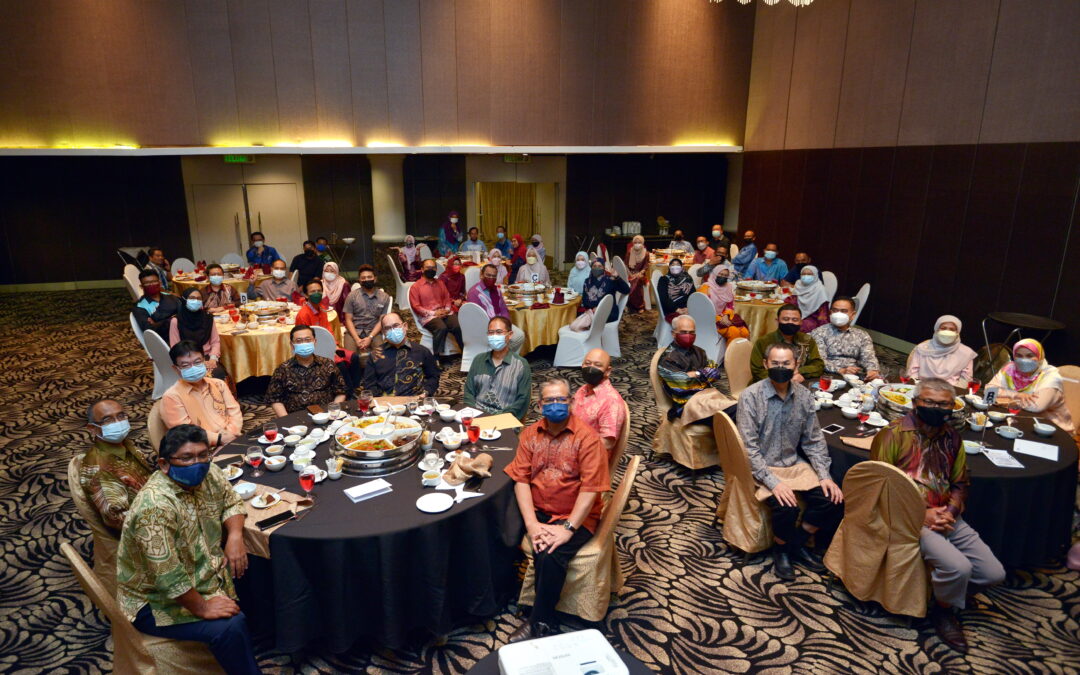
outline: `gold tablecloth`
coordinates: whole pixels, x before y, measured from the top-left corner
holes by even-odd
[[[778,324],[776,316],[779,305],[765,303],[758,300],[747,302],[736,301],[734,304],[736,313],[746,322],[750,332],[749,340],[753,342],[763,335],[777,330]]]
[[[561,306],[552,305],[548,308],[536,310],[520,308],[516,305],[509,306],[511,322],[525,333],[525,340],[520,353],[525,354],[542,345],[550,345],[557,344],[559,339],[558,331],[562,327],[572,322],[577,316],[577,309],[582,297],[578,296]]]
[[[175,294],[180,295],[189,288],[197,288],[201,290],[209,285],[209,281],[195,281],[191,279],[178,279],[174,278],[171,282]],[[247,293],[250,284],[250,280],[240,279],[225,279],[224,284],[232,287],[239,293]],[[268,275],[258,275],[255,280],[255,287],[264,280],[271,277]]]
[[[292,356],[292,349],[288,338],[294,324],[276,324],[238,335],[234,335],[235,325],[231,322],[216,322],[220,336],[221,364],[233,379],[238,382],[252,376],[271,376],[276,367]],[[333,333],[340,346],[342,335],[341,326],[336,312],[331,310],[326,314]],[[297,312],[293,311],[290,316],[295,317]]]

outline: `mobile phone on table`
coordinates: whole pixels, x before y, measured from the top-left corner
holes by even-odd
[[[295,516],[295,511],[285,511],[278,514],[256,522],[256,525],[262,532],[281,523],[290,519]]]
[[[834,423],[822,428],[822,432],[828,434],[834,434],[844,429],[845,428],[841,425]]]

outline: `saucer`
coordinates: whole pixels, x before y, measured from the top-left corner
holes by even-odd
[[[501,434],[500,430],[490,429],[480,431],[480,440],[488,441],[492,441],[497,440],[501,438]]]
[[[880,428],[888,425],[890,421],[883,419],[878,422],[868,419],[866,422],[868,425]]]
[[[416,503],[416,507],[423,512],[428,513],[438,513],[446,511],[454,505],[454,497],[446,492],[433,492],[424,495],[417,499]]]
[[[423,461],[418,462],[417,468],[423,472],[429,471],[442,471],[443,466],[445,466],[445,460],[440,459],[440,463],[436,468],[430,469],[426,469],[423,465]]]

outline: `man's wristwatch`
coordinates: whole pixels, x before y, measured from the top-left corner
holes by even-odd
[[[563,527],[571,532],[576,532],[577,528],[568,520],[562,523]]]

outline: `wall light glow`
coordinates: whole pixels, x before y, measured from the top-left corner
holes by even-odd
[[[342,148],[355,147],[351,141],[343,140],[308,140],[310,141],[284,142],[274,143],[272,147],[288,147],[311,148]]]
[[[373,148],[385,148],[406,147],[402,143],[379,141],[371,141],[366,144],[366,147]]]

